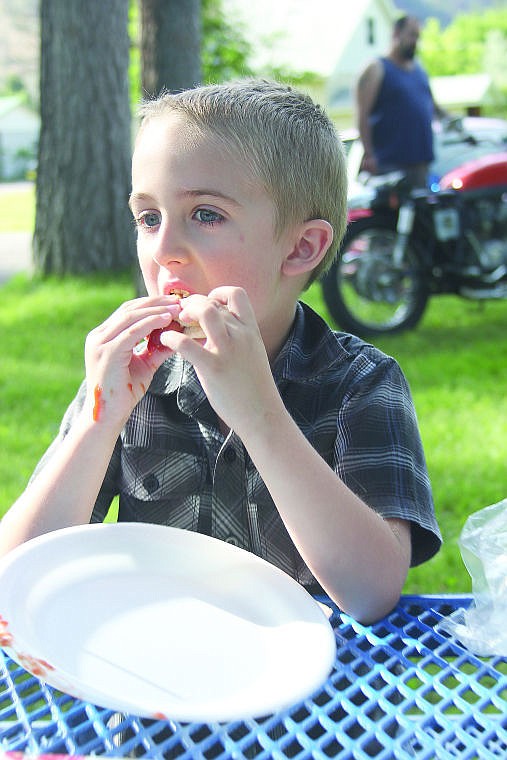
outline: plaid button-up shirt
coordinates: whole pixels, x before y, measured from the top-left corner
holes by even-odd
[[[238,436],[232,430],[226,438],[220,431],[218,422],[191,365],[175,354],[158,370],[146,395],[137,405],[118,440],[93,512],[92,522],[103,520],[114,497],[119,494],[119,520],[162,524],[204,533],[243,547],[281,568],[309,588],[316,583],[292,542],[267,489]],[[285,406],[309,441],[336,473],[365,503],[386,517],[408,519],[412,527],[412,565],[430,558],[439,548],[440,538],[415,411],[407,383],[396,361],[354,336],[333,331],[308,306],[298,303],[294,327],[272,369]],[[85,390],[83,385],[63,421],[60,434],[38,466],[42,467],[69,430],[83,403]]]

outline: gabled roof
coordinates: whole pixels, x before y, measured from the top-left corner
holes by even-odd
[[[491,78],[488,74],[474,74],[466,75],[461,75],[431,77],[431,86],[434,97],[437,103],[446,107],[468,106],[484,104],[487,98],[487,95],[492,83]]]

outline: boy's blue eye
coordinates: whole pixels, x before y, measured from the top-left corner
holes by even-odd
[[[135,221],[138,226],[142,227],[151,228],[156,226],[160,224],[160,216],[157,212],[151,211],[147,211],[139,215]]]
[[[199,209],[195,212],[195,217],[200,223],[205,224],[211,225],[218,222],[222,221],[223,218],[222,215],[217,212],[208,209],[203,208]]]

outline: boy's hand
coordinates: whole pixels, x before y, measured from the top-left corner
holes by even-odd
[[[148,343],[141,343],[152,331],[169,325],[181,310],[177,298],[173,296],[162,296],[135,299],[120,306],[107,320],[89,333],[85,346],[85,356],[88,397],[86,408],[94,421],[108,424],[121,428],[137,403],[145,393],[155,372],[171,352],[168,348],[161,346],[159,350],[148,350]]]
[[[223,286],[214,290],[207,296],[193,295],[181,301],[181,312],[179,318],[182,324],[198,322],[205,336],[203,340],[195,340],[183,334],[170,331],[165,333],[162,338],[164,344],[181,355],[193,364],[207,397],[220,418],[240,435],[242,430],[250,430],[258,421],[259,425],[272,408],[278,410],[281,401],[272,376],[268,358],[251,304],[243,288]]]

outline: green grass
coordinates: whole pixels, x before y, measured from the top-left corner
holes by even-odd
[[[507,416],[505,328],[507,321],[507,301],[482,306],[453,297],[433,298],[419,327],[407,334],[375,341],[378,346],[399,361],[411,385],[425,447],[437,513],[444,537],[444,547],[432,561],[410,571],[405,591],[430,593],[470,591],[470,580],[462,561],[457,541],[467,515],[505,497],[507,477]],[[4,512],[24,487],[32,469],[58,429],[58,425],[83,376],[83,344],[86,333],[134,293],[130,277],[30,280],[21,274],[0,288],[0,328],[4,343],[0,371],[0,515]],[[312,286],[304,298],[331,323],[318,286]]]
[[[0,515],[22,490],[36,462],[57,432],[62,415],[82,380],[84,371],[83,346],[86,334],[109,315],[120,303],[133,295],[132,279],[125,275],[114,280],[97,277],[75,279],[32,281],[24,275],[18,275],[0,289],[0,329],[5,341],[0,366],[0,495]]]

